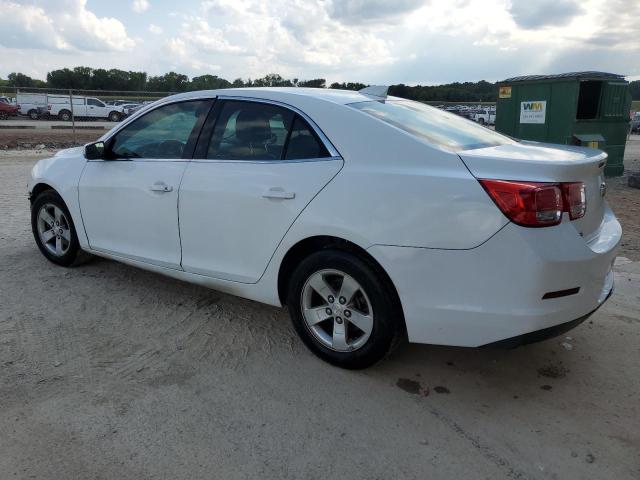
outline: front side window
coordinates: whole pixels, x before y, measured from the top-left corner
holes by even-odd
[[[125,127],[112,138],[110,144],[110,156],[114,158],[142,158],[165,159],[182,159],[186,146],[195,128],[199,124],[198,120],[207,115],[210,100],[198,100],[170,104],[154,109]]]
[[[87,100],[87,104],[91,106],[95,106],[104,107],[105,105],[101,102],[95,99],[89,98]]]
[[[350,104],[351,106],[415,136],[426,140],[433,145],[452,151],[457,151],[515,143],[510,138],[458,116],[418,102],[405,100],[386,100],[382,101],[369,101]]]

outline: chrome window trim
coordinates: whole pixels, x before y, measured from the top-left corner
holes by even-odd
[[[276,160],[272,159],[258,160],[216,159],[152,159],[148,158],[106,159],[87,160],[91,162],[105,162],[118,161],[141,162],[192,162],[203,163],[207,162],[228,163],[249,163],[260,164],[265,163],[278,164],[342,160],[344,159],[321,129],[307,114],[298,108],[287,103],[269,99],[245,96],[217,95],[212,95],[185,99],[183,98],[170,101],[160,101],[157,105],[152,104],[140,110],[133,116],[122,122],[104,135],[100,140],[107,142],[120,131],[142,116],[164,106],[175,103],[181,103],[189,101],[208,100],[222,100],[245,101],[269,104],[285,108],[300,115],[309,125],[313,130],[329,153],[330,157],[324,157],[304,159]]]
[[[269,104],[287,109],[296,113],[302,117],[309,125],[313,130],[329,153],[331,157],[323,157],[319,160],[326,158],[330,159],[336,157],[342,158],[339,152],[320,128],[307,114],[298,108],[284,102],[268,99],[245,96],[240,96],[220,95],[216,98],[222,100],[243,101]],[[279,160],[264,160],[266,161],[277,162]],[[301,159],[308,161],[313,159]],[[243,162],[247,160],[239,160]]]
[[[193,159],[189,161],[192,163],[226,163],[249,164],[279,164],[300,163],[315,162],[343,160],[341,156],[332,156],[328,157],[324,157],[300,159],[278,160],[269,159],[261,160],[252,160],[230,159]]]

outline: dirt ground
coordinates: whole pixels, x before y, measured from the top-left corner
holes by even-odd
[[[69,130],[41,129],[8,129],[0,128],[0,150],[31,150],[42,144],[46,149],[53,149],[68,148],[78,144],[84,144],[96,140],[106,132],[106,130],[78,130],[76,133],[76,141],[74,142],[73,132]]]
[[[639,479],[640,471],[640,254],[638,250],[638,201],[640,191],[625,187],[623,181],[611,181],[609,200],[623,222],[626,243],[615,268],[616,294],[589,321],[562,337],[510,351],[405,345],[386,361],[362,373],[338,370],[314,358],[298,340],[284,311],[184,283],[99,258],[74,269],[62,269],[47,262],[37,250],[30,233],[26,184],[29,169],[42,154],[0,151],[0,213],[2,217],[0,269],[0,478],[137,479],[263,478],[292,479],[482,478],[489,479]]]

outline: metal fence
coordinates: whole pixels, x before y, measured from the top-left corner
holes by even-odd
[[[77,130],[96,128],[91,126],[91,122],[118,122],[130,115],[146,104],[172,94],[173,92],[127,91],[41,88],[0,87],[0,97],[4,97],[4,101],[19,107],[17,116],[9,119],[20,120],[40,121],[44,120],[56,122],[51,128],[70,129],[73,133],[73,138],[75,143]]]

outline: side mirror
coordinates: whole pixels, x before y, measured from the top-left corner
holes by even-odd
[[[88,144],[84,147],[84,155],[86,159],[91,160],[103,159],[105,152],[105,145],[103,141],[99,141],[94,143]]]

